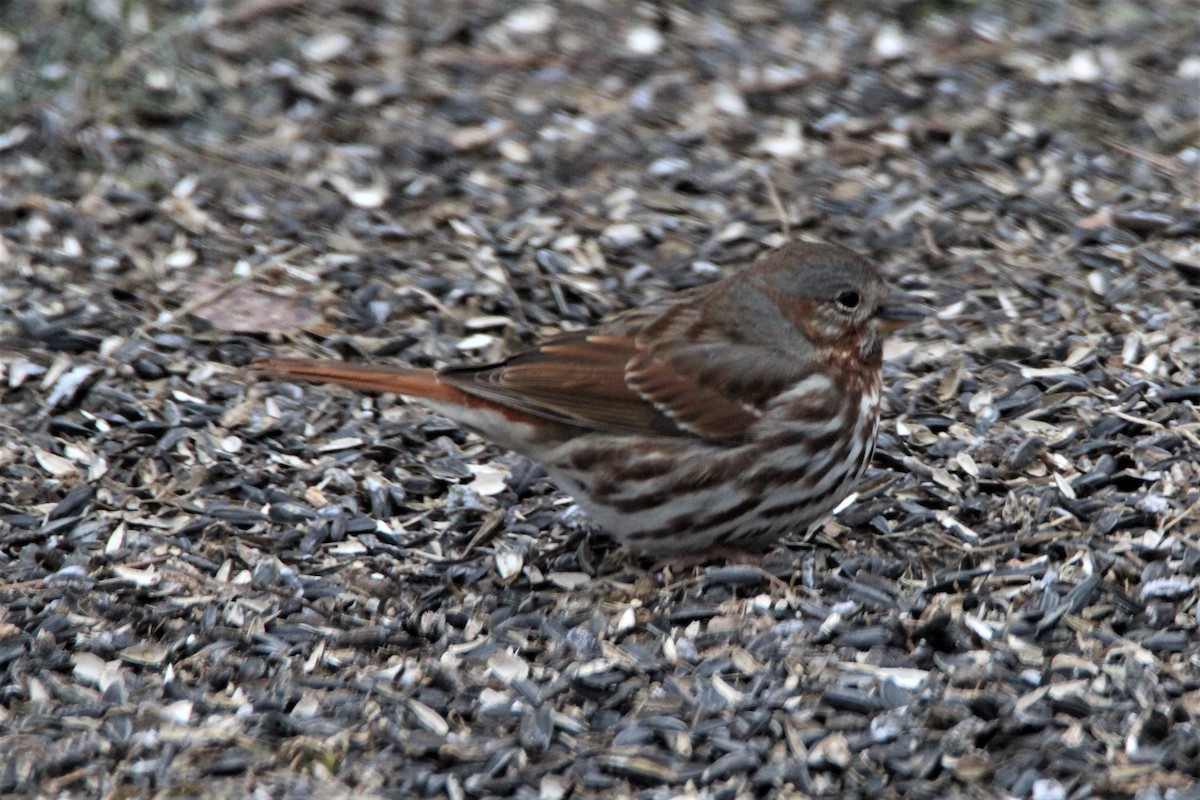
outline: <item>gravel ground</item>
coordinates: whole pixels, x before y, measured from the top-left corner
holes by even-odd
[[[845,797],[1196,798],[1200,761],[1200,17],[1192,0],[1075,3],[528,3],[353,0],[55,0],[0,5],[0,788],[3,796],[406,797]],[[381,359],[424,365],[494,358],[545,335],[731,271],[790,236],[842,243],[868,256],[937,313],[889,342],[881,452],[855,503],[811,539],[781,542],[762,568],[722,563],[655,571],[610,545],[533,464],[391,399],[255,379],[243,366],[262,352]]]

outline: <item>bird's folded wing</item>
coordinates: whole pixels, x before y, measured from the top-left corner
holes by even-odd
[[[642,347],[633,337],[616,334],[580,334],[558,336],[535,349],[498,364],[482,367],[453,368],[443,372],[440,378],[465,392],[533,414],[593,430],[638,435],[688,435],[720,441],[738,441],[758,415],[757,409],[723,392],[724,386],[706,385],[694,358],[673,359]]]

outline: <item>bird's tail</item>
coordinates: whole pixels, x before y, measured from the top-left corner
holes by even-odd
[[[250,364],[251,368],[274,377],[334,384],[367,391],[386,392],[438,401],[461,402],[465,399],[462,391],[441,381],[436,370],[396,366],[363,365],[324,360],[259,357]]]

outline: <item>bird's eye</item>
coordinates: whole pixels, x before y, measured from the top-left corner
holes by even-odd
[[[836,302],[845,310],[852,310],[858,307],[861,301],[861,297],[859,293],[851,290],[847,290],[840,293],[836,298]]]

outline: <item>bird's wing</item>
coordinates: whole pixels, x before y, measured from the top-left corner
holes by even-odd
[[[441,379],[470,394],[539,416],[593,429],[622,433],[671,433],[672,426],[648,403],[630,389],[625,380],[625,366],[635,352],[632,341],[624,337],[590,335],[581,333],[556,337],[531,350],[513,356],[501,363],[479,367],[454,367],[442,371]]]
[[[649,347],[633,334],[594,331],[558,336],[533,349],[495,365],[447,369],[440,378],[467,393],[536,415],[593,430],[636,435],[689,435],[717,441],[738,441],[759,415],[758,409],[729,393],[730,383],[707,379],[703,356],[695,347],[688,355],[666,347]]]

